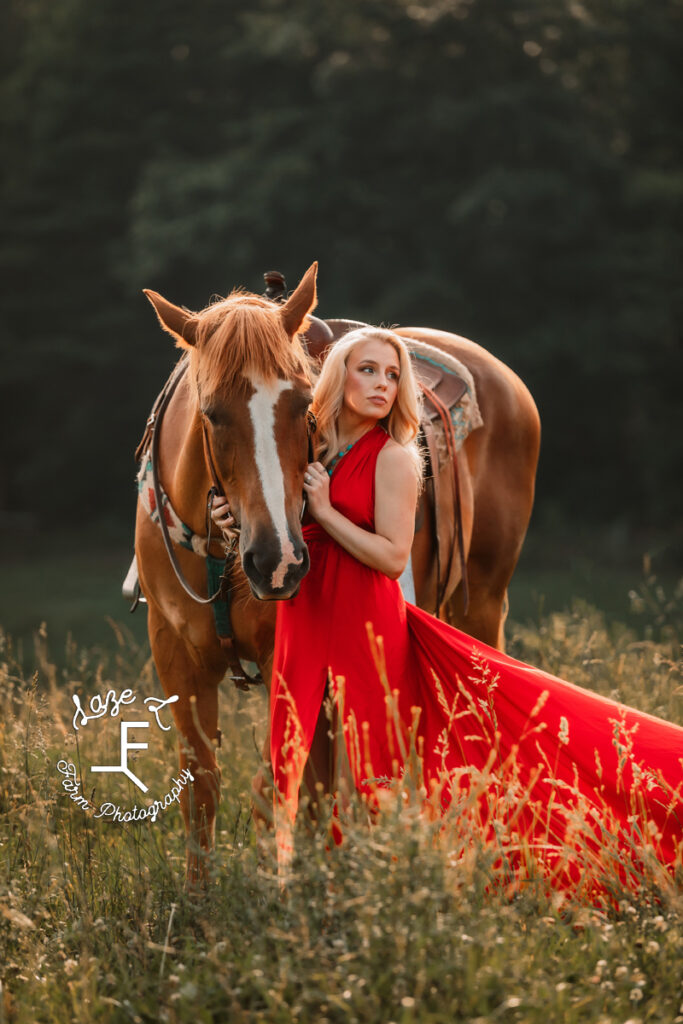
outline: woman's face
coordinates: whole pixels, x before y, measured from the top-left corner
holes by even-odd
[[[348,358],[343,404],[346,409],[364,418],[380,420],[389,414],[396,397],[400,372],[399,355],[391,343],[377,339],[370,339],[357,345],[351,352]]]

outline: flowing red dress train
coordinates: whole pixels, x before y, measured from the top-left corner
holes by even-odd
[[[683,729],[610,700],[517,661],[455,629],[404,601],[398,582],[362,564],[338,545],[315,521],[303,526],[312,566],[296,598],[278,605],[271,711],[271,754],[278,801],[293,821],[302,777],[328,681],[339,708],[350,765],[358,790],[371,793],[390,785],[404,769],[412,722],[412,739],[422,759],[426,802],[438,813],[469,800],[484,834],[518,852],[523,849],[550,864],[549,875],[565,886],[576,883],[591,863],[597,879],[609,848],[623,878],[627,879],[629,858],[647,851],[664,867],[680,864],[683,851]],[[387,435],[379,424],[362,437],[338,463],[329,483],[332,505],[361,527],[374,530],[375,465]]]

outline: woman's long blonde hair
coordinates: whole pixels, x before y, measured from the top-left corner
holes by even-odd
[[[342,409],[348,361],[351,352],[361,343],[371,340],[377,340],[391,344],[397,354],[399,362],[399,377],[396,397],[390,412],[381,422],[391,437],[411,454],[418,480],[422,478],[422,457],[416,440],[420,424],[421,397],[413,370],[411,358],[403,339],[390,330],[382,328],[364,327],[348,333],[333,345],[325,359],[315,387],[312,408],[317,420],[317,429],[315,435],[315,455],[325,466],[337,454],[339,446],[337,427],[338,418]]]

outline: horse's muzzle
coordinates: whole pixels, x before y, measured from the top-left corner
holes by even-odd
[[[255,545],[242,553],[242,566],[254,596],[262,601],[285,600],[295,596],[299,589],[302,580],[309,570],[310,562],[307,546],[302,541],[294,546],[293,557],[285,564],[279,552],[276,557],[266,549]]]

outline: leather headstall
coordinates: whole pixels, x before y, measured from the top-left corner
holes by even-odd
[[[250,684],[259,684],[263,682],[261,676],[252,677],[245,674],[234,646],[234,636],[230,615],[231,586],[230,577],[236,560],[240,526],[236,525],[229,530],[230,539],[226,542],[224,533],[225,559],[218,586],[214,593],[205,597],[197,593],[185,578],[175,552],[163,512],[163,495],[158,472],[160,433],[159,428],[165,412],[181,380],[186,374],[190,360],[186,357],[180,360],[157,399],[147,422],[143,437],[136,451],[136,461],[140,460],[149,448],[153,489],[162,537],[170,563],[179,582],[185,592],[192,600],[201,605],[209,605],[221,599],[226,605],[226,614],[223,618],[225,631],[217,636],[228,658],[232,680],[239,689],[247,690]],[[212,453],[205,414],[201,413],[202,432],[205,461],[212,483],[207,495],[206,506],[206,535],[207,559],[211,559],[210,552],[212,521],[211,514],[213,497],[226,495]],[[307,422],[308,463],[313,462],[313,435],[317,428],[317,422],[314,414],[308,409]],[[304,491],[301,513],[302,519],[306,508],[306,496]]]

